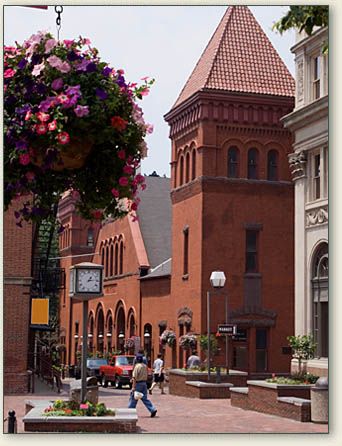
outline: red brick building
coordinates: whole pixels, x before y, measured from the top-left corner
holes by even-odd
[[[61,203],[60,216],[67,229],[61,237],[63,265],[67,270],[71,264],[89,260],[105,265],[104,298],[91,302],[88,323],[90,349],[102,351],[122,348],[122,340],[137,335],[153,360],[159,350],[159,336],[165,328],[173,329],[178,337],[187,332],[207,333],[207,292],[210,288],[209,276],[213,270],[223,270],[228,280],[222,293],[211,297],[211,332],[216,333],[218,323],[225,322],[224,294],[228,294],[229,308],[228,322],[238,325],[238,335],[229,341],[229,367],[256,373],[290,371],[290,361],[286,337],[293,333],[293,188],[290,178],[287,158],[291,150],[291,138],[280,122],[280,118],[290,112],[294,105],[294,80],[247,6],[229,7],[174,105],[165,117],[170,126],[170,137],[172,142],[171,180],[154,176],[146,177],[147,188],[142,194],[137,223],[128,217],[123,220],[104,223],[101,228],[94,228],[75,215],[73,197],[67,195]],[[70,304],[67,290],[61,301],[61,324],[68,350],[67,363],[74,363],[81,341],[81,304]],[[187,356],[178,344],[173,348],[165,347],[166,365],[182,367]],[[225,341],[219,337],[220,352],[214,361],[218,364],[224,364]]]
[[[25,224],[22,228],[18,228],[15,224],[14,211],[16,206],[12,206],[4,215],[4,254],[5,258],[4,267],[4,275],[3,322],[3,344],[4,348],[3,359],[3,388],[5,394],[24,393],[28,392],[28,364],[29,342],[30,302],[30,289],[32,280],[31,273],[32,235],[33,230],[31,224]]]

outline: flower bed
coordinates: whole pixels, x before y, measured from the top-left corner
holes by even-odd
[[[108,433],[129,433],[138,431],[137,423],[138,419],[136,409],[130,409],[123,408],[109,409],[116,413],[112,415],[108,414],[107,415],[89,416],[84,414],[71,416],[66,414],[64,415],[55,415],[45,416],[46,409],[51,406],[51,402],[43,400],[36,400],[32,401],[26,401],[26,414],[23,420],[25,432],[65,432],[80,433],[85,432]]]
[[[37,221],[52,216],[62,193],[66,190],[72,190],[78,198],[78,209],[82,216],[89,220],[101,220],[109,216],[115,218],[136,210],[139,201],[136,195],[139,187],[143,187],[143,175],[135,174],[141,160],[146,154],[145,134],[152,132],[152,126],[145,123],[142,110],[136,101],[147,95],[153,81],[143,77],[143,85],[126,82],[123,69],[114,69],[100,59],[96,48],[91,47],[89,39],[80,37],[75,40],[56,41],[50,33],[39,32],[22,43],[12,47],[5,47],[4,58],[4,195],[5,209],[20,196],[28,197],[23,206],[14,213],[20,227],[23,221]]]
[[[47,417],[64,416],[98,416],[115,415],[115,410],[111,409],[107,409],[104,403],[93,404],[88,401],[86,403],[80,404],[74,401],[69,401],[57,400],[50,406],[44,410],[43,415]]]

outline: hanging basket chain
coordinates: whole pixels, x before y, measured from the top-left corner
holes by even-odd
[[[63,11],[63,7],[61,6],[55,6],[55,11],[57,15],[56,21],[57,35],[58,41],[59,39],[59,35],[61,27],[61,15]]]

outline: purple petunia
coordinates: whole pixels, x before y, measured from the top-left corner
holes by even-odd
[[[94,62],[90,62],[92,63],[89,63],[86,69],[86,70],[88,73],[95,72],[97,70],[97,66]]]
[[[75,95],[79,97],[81,96],[80,87],[80,85],[74,85],[76,86],[71,86],[66,89],[65,92],[68,96],[73,95]]]
[[[87,116],[89,113],[89,108],[88,106],[84,106],[78,105],[74,110],[76,116],[80,117]]]
[[[105,76],[109,76],[111,74],[112,70],[110,67],[106,66],[102,71],[102,74]]]
[[[17,66],[20,69],[26,68],[24,67],[26,66],[28,61],[24,58],[22,59],[21,59]]]
[[[108,96],[107,92],[99,88],[96,88],[96,95],[102,100],[104,100],[108,98]]]
[[[77,71],[85,71],[87,70],[87,66],[91,63],[89,60],[85,59],[81,61],[77,66]]]
[[[53,80],[51,84],[51,88],[56,91],[61,89],[63,86],[63,80],[62,78],[58,78],[54,80]]]

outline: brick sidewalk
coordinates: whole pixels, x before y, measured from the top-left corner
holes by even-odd
[[[303,423],[287,419],[232,407],[229,399],[202,400],[169,395],[160,395],[160,390],[156,388],[150,398],[158,410],[157,416],[152,419],[148,411],[140,401],[137,406],[138,418],[138,425],[142,433],[328,433],[328,426],[314,423]],[[58,395],[49,389],[43,390],[38,395],[4,396],[4,419],[10,409],[15,410],[18,421],[18,432],[23,434],[24,430],[22,420],[24,414],[25,406],[24,401],[28,399],[66,399],[68,395],[68,385],[64,383],[64,390]],[[99,388],[99,401],[103,402],[109,407],[127,407],[129,395],[129,389],[116,390],[110,387],[106,389]],[[7,432],[7,423],[3,429]]]

